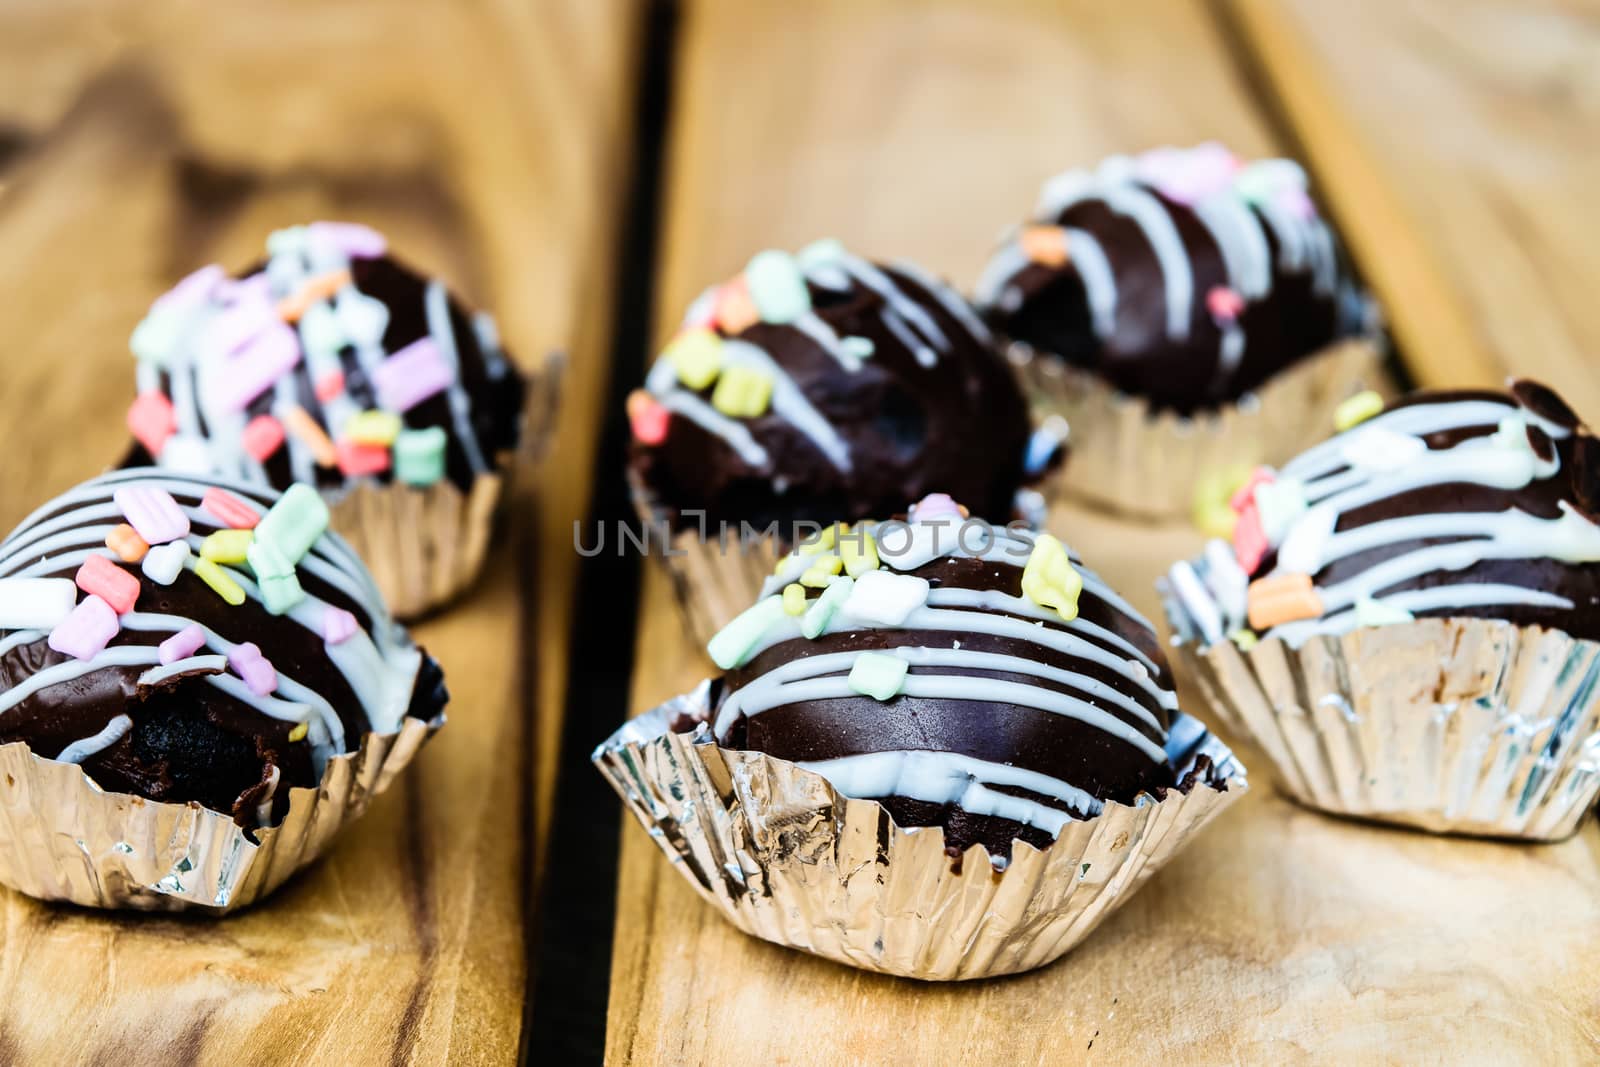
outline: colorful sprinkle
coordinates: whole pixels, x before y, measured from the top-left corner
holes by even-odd
[[[1261,520],[1255,507],[1253,503],[1238,513],[1233,532],[1233,545],[1236,558],[1241,568],[1248,574],[1255,573],[1271,546],[1263,530]]]
[[[843,562],[845,571],[851,578],[857,578],[866,573],[879,569],[880,563],[875,540],[870,531],[863,527],[843,534],[838,539],[837,550]]]
[[[741,275],[718,287],[713,304],[713,317],[716,325],[725,334],[738,334],[761,320],[760,313],[750,295],[745,279]]]
[[[72,612],[77,603],[77,588],[73,581],[63,578],[0,578],[0,630],[32,630],[49,631],[64,622]]]
[[[330,468],[337,466],[338,454],[333,442],[319,423],[303,407],[289,406],[283,413],[283,422],[289,433],[310,451],[316,464],[321,467]]]
[[[306,235],[312,243],[325,245],[355,259],[370,259],[382,256],[387,248],[387,242],[382,234],[368,226],[359,223],[328,221],[316,221],[306,227]]]
[[[376,410],[367,410],[359,413],[349,419],[343,429],[343,435],[351,441],[362,445],[381,446],[387,447],[392,445],[404,427],[399,416],[391,412]]]
[[[825,631],[837,611],[848,601],[854,586],[853,580],[848,577],[840,577],[832,580],[819,597],[811,601],[801,623],[801,630],[806,639],[815,639]]]
[[[242,605],[245,601],[246,595],[242,587],[215,561],[200,558],[193,565],[193,572],[227,603],[232,606]]]
[[[768,410],[774,382],[771,377],[759,369],[740,366],[729,366],[722,372],[711,397],[712,406],[719,412],[734,418],[757,418]]]
[[[1245,299],[1233,289],[1223,286],[1210,288],[1206,297],[1207,309],[1214,319],[1224,322],[1232,322],[1237,320],[1245,309]]]
[[[159,645],[159,655],[161,664],[167,666],[192,656],[207,643],[206,633],[200,625],[191,624],[168,638]]]
[[[1021,583],[1024,594],[1032,601],[1041,607],[1054,609],[1063,621],[1070,622],[1078,617],[1078,603],[1083,587],[1082,577],[1073,566],[1066,548],[1059,540],[1048,534],[1040,534],[1025,566]]]
[[[98,595],[90,595],[76,605],[68,615],[51,630],[47,643],[51,649],[82,661],[94,660],[121,630],[117,612]]]
[[[708,642],[707,652],[718,667],[724,670],[732,670],[742,665],[749,654],[774,624],[786,617],[782,597],[774,595],[762,599],[732,620]]]
[[[171,543],[150,548],[142,563],[142,571],[146,577],[159,586],[168,586],[172,584],[182,572],[192,553],[186,541],[176,541]]]
[[[158,390],[150,390],[139,394],[128,410],[126,422],[130,431],[143,448],[153,457],[159,457],[166,442],[177,430],[177,421],[174,407],[164,393]]]
[[[1279,573],[1251,582],[1248,593],[1248,622],[1255,631],[1264,631],[1282,623],[1319,617],[1323,612],[1322,602],[1309,573]]]
[[[349,270],[341,269],[309,277],[298,290],[278,302],[277,309],[280,318],[288,322],[298,321],[311,305],[326,300],[351,283],[352,279]]]
[[[346,380],[342,370],[337,370],[326,373],[317,379],[314,386],[314,394],[319,402],[327,404],[345,392]]]
[[[849,598],[844,607],[847,614],[854,619],[882,626],[901,626],[915,610],[925,605],[930,589],[929,581],[920,577],[883,570],[874,570],[855,578]]]
[[[380,406],[393,412],[405,412],[449,388],[454,380],[454,373],[431,337],[423,337],[399,350],[374,368],[370,375]]]
[[[1303,483],[1293,478],[1285,477],[1269,482],[1263,482],[1257,485],[1254,494],[1255,507],[1263,533],[1269,543],[1275,544],[1281,541],[1292,525],[1307,510],[1308,504]]]
[[[1354,606],[1354,613],[1358,626],[1373,627],[1399,624],[1413,622],[1415,617],[1411,612],[1388,603],[1365,596],[1358,598]]]
[[[105,541],[106,546],[114,552],[121,561],[128,563],[139,563],[144,559],[150,547],[129,524],[123,523],[116,526],[108,532]]]
[[[319,301],[307,307],[299,319],[298,330],[301,344],[308,358],[331,362],[337,360],[340,352],[349,342],[340,318],[331,304]],[[341,381],[342,391],[342,371],[333,371],[317,381],[314,389],[319,390],[337,376]]]
[[[379,474],[389,470],[392,462],[389,449],[381,445],[363,444],[352,441],[341,441],[336,446],[337,467],[346,477],[359,477]]]
[[[697,391],[707,388],[715,381],[721,369],[722,341],[714,331],[704,328],[691,328],[680,332],[667,346],[662,355],[673,365],[678,381],[688,388]]]
[[[271,544],[253,540],[247,550],[247,561],[255,575],[263,603],[270,614],[277,615],[286,614],[306,598],[293,565]]]
[[[1246,629],[1238,629],[1227,635],[1240,651],[1248,652],[1259,643],[1259,638],[1254,632]]]
[[[859,653],[853,662],[847,681],[852,690],[880,701],[887,701],[900,694],[910,666],[907,661],[892,655],[871,651]]]
[[[969,516],[969,511],[946,493],[933,493],[927,495],[915,504],[908,512],[908,520],[914,522],[926,522],[942,520],[958,523]]]
[[[297,743],[305,739],[309,731],[309,723],[302,722],[298,724],[291,730],[287,736],[287,743]]]
[[[820,238],[809,243],[798,252],[795,258],[803,269],[808,270],[827,267],[839,263],[848,257],[848,253],[842,242],[835,238]]]
[[[384,302],[349,288],[340,294],[335,305],[335,315],[339,329],[351,344],[361,347],[375,347],[381,344],[390,319],[389,311]]]
[[[1343,401],[1336,407],[1334,415],[1334,425],[1336,430],[1342,432],[1362,423],[1381,413],[1385,405],[1382,396],[1374,391],[1368,390],[1356,394]]]
[[[228,654],[229,665],[244,681],[252,693],[258,696],[266,696],[275,691],[278,685],[278,673],[262,654],[258,646],[250,642],[245,642],[234,647]]]
[[[330,519],[328,507],[316,490],[299,482],[290,486],[262,519],[255,531],[257,540],[273,546],[292,565],[298,565],[315,543],[327,530]]]
[[[799,584],[791,583],[785,587],[782,594],[785,613],[791,616],[801,616],[806,612],[808,600],[806,589]]]
[[[169,492],[158,487],[131,485],[117,488],[113,495],[115,505],[143,539],[150,545],[164,544],[187,536],[191,528],[190,520]]]
[[[841,524],[833,523],[805,537],[795,549],[798,554],[804,556],[816,555],[834,550],[841,530]]]
[[[217,487],[209,487],[203,495],[201,507],[229,528],[236,530],[252,530],[260,521],[260,513],[252,506],[233,494]]]
[[[1249,506],[1254,505],[1256,488],[1262,484],[1271,482],[1275,477],[1274,471],[1266,467],[1256,467],[1248,475],[1230,497],[1230,506],[1237,512],[1242,512]]]
[[[812,588],[824,588],[829,584],[829,580],[842,572],[843,566],[841,558],[834,554],[817,556],[798,580],[801,585]]]
[[[418,487],[428,487],[445,478],[448,435],[442,427],[430,427],[422,430],[403,429],[396,437],[393,448],[393,460],[396,478],[403,484]]]
[[[670,411],[645,390],[637,389],[628,394],[627,411],[633,436],[643,444],[652,446],[661,444],[666,438],[671,415]]]
[[[1059,268],[1065,267],[1069,260],[1068,237],[1065,229],[1059,226],[1034,224],[1023,226],[1018,235],[1018,243],[1025,256],[1032,262],[1048,267]]]
[[[159,458],[160,465],[174,472],[198,475],[210,474],[212,466],[210,448],[201,436],[178,433],[169,438]]]
[[[85,592],[99,597],[120,616],[132,610],[140,591],[140,584],[138,578],[103,556],[90,555],[75,574],[75,584]]]
[[[357,632],[358,624],[356,617],[350,612],[340,608],[328,607],[323,613],[321,626],[323,638],[327,643],[337,645],[349,640]]]
[[[778,324],[792,323],[811,309],[811,301],[805,278],[794,258],[781,250],[767,250],[756,254],[748,263],[744,275],[748,292],[763,321]]]
[[[260,415],[251,419],[243,431],[241,442],[246,452],[259,462],[265,462],[284,444],[285,432],[283,425],[275,418],[269,415]]]
[[[1340,512],[1335,506],[1325,503],[1308,509],[1290,528],[1278,547],[1277,565],[1285,571],[1314,574],[1322,568],[1328,542],[1333,536]]]
[[[843,336],[839,342],[840,350],[846,357],[855,360],[862,360],[872,357],[875,352],[875,344],[870,338],[859,336]]]
[[[228,361],[222,373],[213,379],[217,392],[214,396],[215,402],[228,411],[242,411],[259,396],[271,388],[300,362],[301,353],[296,332],[278,321],[257,334],[236,354]]]
[[[213,532],[203,539],[200,549],[200,558],[217,563],[232,565],[242,564],[246,561],[249,549],[254,539],[253,531],[240,529],[226,529]]]

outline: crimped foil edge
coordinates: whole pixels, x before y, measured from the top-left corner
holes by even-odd
[[[1210,476],[1283,462],[1324,438],[1339,402],[1382,381],[1382,355],[1377,338],[1359,337],[1339,341],[1293,364],[1232,404],[1191,416],[1153,410],[1144,399],[1119,392],[1098,376],[1016,340],[1005,347],[1038,421],[1058,415],[1070,425],[1069,452],[1060,473],[1046,483],[1047,490],[1082,499],[1129,517],[1152,521],[1189,515],[1197,486]]]
[[[1323,811],[1444,833],[1549,842],[1573,836],[1600,794],[1600,644],[1546,628],[1478,618],[1433,618],[1312,638],[1297,650],[1274,638],[1243,652],[1230,641],[1202,648],[1194,640],[1174,640],[1176,656],[1226,730],[1255,740],[1271,760],[1286,790],[1300,802]]]
[[[1248,789],[1245,769],[1225,746],[1193,718],[1182,715],[1171,733],[1185,772],[1203,755],[1212,767],[1186,791],[1168,790],[1162,799],[1143,794],[1133,805],[1111,804],[1094,819],[1070,822],[1050,848],[1040,850],[1018,841],[1007,869],[996,874],[981,846],[968,851],[954,871],[940,828],[901,829],[878,802],[841,797],[823,777],[762,753],[727,750],[715,744],[706,725],[684,734],[669,728],[683,715],[703,719],[710,708],[710,682],[627,723],[595,750],[592,760],[668,858],[705,900],[745,933],[859,968],[926,980],[966,980],[1021,972],[1049,964],[1074,947],[1213,818]]]
[[[288,812],[278,825],[246,832],[227,815],[194,804],[164,803],[102,789],[78,766],[37,756],[22,742],[0,745],[0,883],[33,897],[97,908],[200,913],[219,917],[260,900],[323,853],[340,830],[365,812],[372,798],[385,790],[444,721],[442,714],[428,723],[408,716],[396,734],[364,734],[357,751],[330,757],[317,788],[292,788]]]

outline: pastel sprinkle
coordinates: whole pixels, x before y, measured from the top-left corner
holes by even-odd
[[[1025,256],[1032,262],[1049,267],[1058,268],[1064,267],[1069,262],[1068,240],[1066,230],[1060,226],[1031,224],[1023,226],[1018,236],[1018,243]]]
[[[1271,546],[1267,539],[1257,510],[1252,502],[1244,511],[1238,513],[1232,536],[1236,558],[1241,568],[1248,574],[1253,574],[1259,567]]]
[[[1259,637],[1252,631],[1244,629],[1234,631],[1227,636],[1241,651],[1247,652],[1259,643]]]
[[[254,539],[253,531],[241,529],[227,529],[216,531],[205,537],[200,548],[200,558],[222,564],[236,565],[246,562],[249,549]]]
[[[832,580],[820,596],[812,601],[801,621],[801,633],[808,639],[815,639],[825,631],[835,614],[849,599],[855,582],[849,577],[840,577]]]
[[[139,579],[102,555],[90,555],[75,574],[75,584],[85,592],[97,596],[106,603],[119,615],[125,614],[132,610],[140,591]]]
[[[114,552],[124,563],[138,563],[144,559],[150,547],[129,524],[123,523],[114,527],[108,532],[105,540],[106,546]]]
[[[379,474],[388,470],[391,464],[390,450],[382,445],[364,444],[351,441],[341,441],[336,446],[336,459],[339,470],[348,477],[359,477]]]
[[[257,540],[273,545],[291,565],[298,565],[314,544],[327,530],[330,519],[328,507],[316,490],[297,482],[290,486],[261,521],[255,531]]]
[[[186,541],[176,541],[171,543],[152,547],[142,561],[142,573],[159,586],[170,586],[183,570],[192,553]]]
[[[290,406],[283,413],[283,422],[289,433],[310,451],[317,465],[329,468],[336,467],[338,460],[337,450],[324,429],[305,409],[298,406]]]
[[[925,522],[939,520],[958,522],[968,517],[969,512],[946,493],[933,493],[927,495],[911,507],[908,516],[911,522]]]
[[[782,594],[785,613],[791,616],[801,616],[806,612],[808,600],[806,590],[802,585],[791,583],[785,587]]]
[[[782,597],[775,595],[764,598],[734,618],[707,643],[707,651],[714,663],[723,670],[732,670],[743,664],[751,651],[774,624],[786,616]]]
[[[697,391],[707,388],[716,380],[721,368],[723,342],[715,332],[706,328],[691,328],[682,331],[670,341],[662,355],[673,365],[678,381],[688,388]]]
[[[328,221],[316,221],[305,227],[308,238],[313,244],[324,244],[352,258],[361,259],[376,258],[383,255],[387,248],[387,242],[382,234],[370,227],[359,223]]]
[[[260,514],[258,510],[235,495],[217,487],[209,487],[202,497],[201,507],[228,527],[237,530],[252,530],[260,521]]]
[[[286,321],[292,322],[300,319],[310,306],[333,296],[352,281],[350,272],[344,268],[309,277],[296,292],[280,300],[277,306],[278,315]]]
[[[803,269],[810,270],[827,267],[839,263],[848,257],[848,253],[842,242],[835,238],[820,238],[806,245],[794,257]]]
[[[405,412],[449,388],[454,383],[454,374],[431,337],[423,337],[406,346],[376,366],[370,375],[380,406],[393,412]]]
[[[1318,617],[1323,613],[1322,601],[1314,586],[1310,575],[1302,573],[1277,573],[1250,583],[1248,594],[1248,622],[1254,630],[1263,631],[1282,623]]]
[[[880,626],[901,626],[911,613],[925,604],[930,590],[929,581],[920,577],[896,573],[885,570],[875,570],[863,574],[855,580],[844,610],[851,618]]]
[[[1059,540],[1048,534],[1041,534],[1036,541],[1024,569],[1021,583],[1024,594],[1038,606],[1054,609],[1063,621],[1070,622],[1078,617],[1078,603],[1083,587],[1082,577],[1072,565],[1068,552]]]
[[[643,444],[652,446],[660,444],[666,439],[671,412],[645,390],[637,389],[628,394],[627,411],[633,436]]]
[[[287,736],[288,743],[297,743],[303,740],[308,735],[309,729],[308,723],[303,722],[298,724],[291,730]]]
[[[153,457],[159,457],[166,442],[177,430],[177,420],[174,407],[164,393],[158,390],[151,390],[139,394],[128,410],[126,419],[128,428],[143,448]]]
[[[1327,545],[1334,533],[1341,512],[1330,504],[1324,503],[1308,509],[1290,528],[1278,547],[1277,565],[1285,571],[1314,574],[1322,568]]]
[[[799,583],[803,586],[814,588],[825,588],[831,578],[840,574],[843,568],[842,559],[837,555],[829,554],[816,557],[799,579]]]
[[[291,570],[288,574],[259,577],[257,583],[263,605],[270,614],[277,616],[288,614],[293,608],[307,598],[295,572]]]
[[[118,615],[109,604],[97,595],[90,595],[77,604],[65,618],[51,630],[46,644],[53,650],[83,661],[94,660],[120,631]]]
[[[327,362],[337,361],[340,350],[350,342],[343,328],[341,318],[329,302],[316,302],[307,307],[299,319],[298,330],[301,344],[308,357]],[[314,390],[320,393],[322,388],[338,383],[339,391],[343,390],[343,374],[341,370],[332,370],[314,383]]]
[[[144,485],[131,485],[117,488],[112,495],[115,505],[143,539],[150,545],[164,544],[187,536],[191,528],[190,520],[169,492],[162,488]]]
[[[367,410],[354,415],[344,424],[343,435],[351,441],[364,445],[391,446],[403,428],[401,417],[391,412],[376,410]]]
[[[713,305],[713,317],[716,325],[725,334],[738,334],[761,320],[761,315],[748,290],[745,279],[741,275],[717,288]]]
[[[193,567],[194,573],[227,603],[232,606],[242,605],[245,601],[246,595],[242,587],[215,561],[202,558],[196,561]]]
[[[779,324],[791,323],[808,312],[811,307],[811,300],[805,279],[795,259],[786,252],[778,250],[768,250],[757,253],[749,262],[744,274],[748,291],[763,321]]]
[[[836,545],[841,529],[840,524],[834,523],[805,537],[796,548],[797,553],[804,556],[815,555],[833,551]]]
[[[1354,613],[1358,626],[1369,627],[1401,624],[1414,621],[1414,616],[1411,612],[1380,600],[1374,599],[1368,596],[1359,597],[1354,606]]]
[[[259,396],[273,386],[300,362],[301,352],[297,336],[293,330],[279,322],[259,333],[231,358],[215,380],[215,401],[227,411],[242,411]]]
[[[840,349],[846,357],[857,360],[862,360],[872,357],[875,352],[875,343],[869,338],[861,336],[844,336],[839,341]]]
[[[285,442],[285,431],[283,425],[275,418],[269,415],[260,415],[251,419],[243,431],[241,441],[246,452],[259,462],[266,462]]]
[[[1296,479],[1287,477],[1258,484],[1254,493],[1254,503],[1263,533],[1269,543],[1275,544],[1280,542],[1291,526],[1307,509],[1308,505],[1303,484]]]
[[[246,683],[251,692],[258,696],[266,696],[275,691],[278,685],[278,673],[253,642],[245,642],[234,647],[228,654],[229,665]]]
[[[887,701],[900,693],[908,672],[909,662],[898,657],[878,652],[861,652],[853,662],[847,681],[852,690],[880,701]]]
[[[1225,322],[1232,322],[1238,319],[1245,309],[1245,302],[1243,297],[1233,289],[1223,286],[1216,286],[1209,290],[1206,297],[1207,309],[1214,319]]]
[[[165,666],[190,657],[206,644],[206,633],[199,625],[191,624],[168,638],[159,645],[159,655],[161,664]]]
[[[339,295],[335,307],[337,325],[349,342],[358,346],[376,346],[380,344],[390,322],[390,314],[386,305],[380,300],[367,296],[352,288],[344,291]]]
[[[345,391],[346,379],[342,370],[336,370],[327,373],[318,378],[314,385],[314,394],[319,402],[326,404],[339,396]]]
[[[1272,481],[1275,477],[1274,471],[1266,467],[1255,467],[1233,493],[1230,499],[1230,506],[1237,512],[1242,512],[1246,507],[1254,504],[1256,488],[1260,485]]]
[[[393,448],[393,461],[396,478],[403,484],[425,488],[442,480],[446,472],[446,450],[448,439],[446,431],[440,426],[417,430],[404,429],[396,437]]]
[[[837,549],[846,573],[852,578],[856,578],[868,572],[879,569],[880,563],[875,540],[871,532],[863,528],[843,534],[838,539]]]
[[[321,627],[323,639],[328,643],[338,645],[353,637],[358,628],[357,618],[350,612],[340,608],[330,607],[323,612]]]
[[[771,377],[759,369],[741,366],[729,366],[722,372],[711,397],[712,406],[721,413],[736,418],[757,418],[768,410],[773,388],[773,381]]]
[[[1334,424],[1336,431],[1345,431],[1381,413],[1385,405],[1382,396],[1375,391],[1368,390],[1356,394],[1341,402],[1336,408],[1334,414]]]
[[[66,620],[76,606],[78,591],[74,581],[64,578],[2,578],[0,582],[0,630],[51,630]]]

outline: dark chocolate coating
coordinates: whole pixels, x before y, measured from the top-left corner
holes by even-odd
[[[810,439],[774,411],[741,422],[768,452],[770,463],[752,468],[724,441],[688,419],[674,414],[665,442],[654,447],[633,440],[630,459],[633,472],[679,529],[694,525],[684,510],[704,510],[708,523],[819,523],[891,515],[930,492],[949,493],[980,516],[1002,524],[1011,518],[1016,491],[1025,484],[1024,463],[1031,430],[1024,400],[1010,370],[989,341],[975,336],[915,279],[891,266],[878,268],[935,320],[950,342],[933,367],[921,366],[910,348],[884,323],[885,298],[858,282],[841,292],[809,284],[814,311],[836,334],[869,338],[875,350],[856,372],[845,368],[816,341],[793,326],[756,323],[735,336],[765,350],[847,443],[854,463],[849,471],[838,470]]]
[[[952,752],[1036,771],[1063,780],[1101,800],[1131,803],[1141,792],[1158,793],[1175,784],[1172,767],[1096,726],[1065,715],[1001,702],[900,695],[884,702],[862,695],[789,704],[736,720],[719,742],[729,748],[754,750],[791,761],[823,760],[864,753],[904,750]],[[719,701],[785,663],[817,655],[910,646],[990,652],[1036,661],[1102,682],[1137,701],[1161,723],[1159,734],[1126,710],[1098,702],[1093,695],[1057,680],[988,670],[912,665],[912,676],[948,674],[1013,682],[1080,697],[1096,704],[1163,746],[1171,713],[1121,674],[1085,658],[1031,642],[974,632],[862,629],[779,643],[727,675]],[[958,852],[982,843],[992,856],[1009,856],[1014,838],[1044,848],[1054,839],[1045,831],[1001,817],[970,813],[959,807],[890,796],[880,800],[900,826],[942,826],[949,848]],[[932,587],[999,591],[1020,597],[1022,566],[947,555],[909,573],[928,579]],[[1173,683],[1154,633],[1121,610],[1085,591],[1079,601],[1082,618],[1124,638],[1158,665],[1158,684],[1169,692]],[[1060,801],[1015,787],[990,787],[1065,810]],[[1076,630],[1077,634],[1122,658],[1127,655],[1103,640]],[[1065,625],[1053,620],[1043,625],[1064,631]]]

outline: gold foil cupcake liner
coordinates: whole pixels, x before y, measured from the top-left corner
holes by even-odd
[[[1265,464],[1278,464],[1325,438],[1339,403],[1360,391],[1382,384],[1381,354],[1375,339],[1359,338],[1339,342],[1291,366],[1233,404],[1191,416],[1153,410],[1145,400],[1118,392],[1098,376],[1016,341],[1006,348],[1038,420],[1061,416],[1070,427],[1069,451],[1063,470],[1049,485],[1065,494],[1130,517],[1152,521],[1189,515],[1198,486]]]
[[[330,757],[318,787],[290,789],[289,809],[279,825],[246,831],[228,815],[193,804],[167,803],[101,789],[79,766],[40,757],[20,742],[0,746],[0,883],[35,898],[97,908],[149,911],[183,911],[220,916],[259,901],[325,852],[338,832],[365,812],[373,797],[383,792],[443,722],[443,715],[430,722],[408,717],[397,734],[365,734],[357,751]]]
[[[1180,716],[1167,749],[1186,787],[1140,797],[1133,805],[1109,803],[1097,818],[1071,821],[1048,849],[1016,841],[1009,864],[997,873],[981,845],[952,861],[941,828],[901,829],[878,802],[842,797],[823,777],[781,759],[718,747],[703,721],[690,733],[673,732],[673,723],[709,714],[711,682],[624,725],[594,752],[593,760],[649,834],[702,898],[747,934],[863,969],[925,980],[975,979],[1025,971],[1051,963],[1079,943],[1212,819],[1247,790],[1245,770],[1222,743],[1189,716]]]
[[[1273,763],[1284,786],[1300,802],[1327,812],[1412,826],[1429,831],[1543,841],[1558,841],[1574,834],[1600,793],[1600,644],[1544,628],[1476,618],[1429,619],[1315,637],[1296,650],[1273,638],[1243,652],[1230,641],[1202,649],[1190,640],[1175,642],[1179,658],[1225,729],[1254,739]]]

